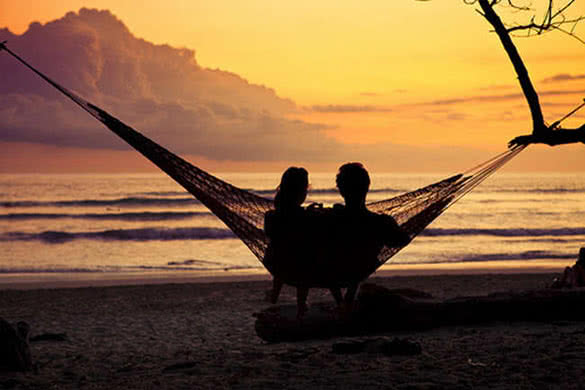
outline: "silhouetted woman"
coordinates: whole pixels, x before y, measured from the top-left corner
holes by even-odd
[[[290,167],[283,174],[274,200],[275,209],[266,213],[264,230],[270,241],[264,260],[264,264],[274,277],[272,290],[270,294],[270,301],[276,304],[283,284],[283,278],[288,282],[297,286],[298,314],[302,315],[306,310],[306,299],[308,292],[308,288],[303,286],[303,272],[307,272],[299,262],[307,256],[305,243],[306,238],[304,233],[306,229],[305,209],[301,205],[305,201],[309,185],[308,173],[303,167]]]

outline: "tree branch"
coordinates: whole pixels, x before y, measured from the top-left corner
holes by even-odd
[[[535,17],[533,16],[530,23],[508,27],[506,26],[508,33],[512,33],[518,31],[527,31],[527,36],[539,35],[552,30],[557,30],[567,34],[585,45],[585,41],[574,33],[576,27],[579,22],[585,21],[585,16],[580,16],[575,18],[569,19],[563,13],[575,0],[571,0],[557,11],[553,13],[552,6],[552,1],[550,1],[546,14],[541,23],[535,22]],[[569,32],[562,27],[566,25],[572,26],[571,27]]]
[[[486,19],[494,28],[506,52],[514,67],[523,92],[525,96],[530,109],[533,125],[533,134],[538,135],[548,130],[545,124],[540,104],[538,95],[531,81],[527,70],[506,28],[500,18],[493,9],[493,5],[497,2],[494,0],[490,1],[486,0],[477,0],[483,12],[483,15]]]
[[[539,34],[566,24],[570,24],[574,25],[580,22],[585,20],[585,16],[582,16],[575,19],[558,21],[553,23],[553,22],[545,24],[539,24],[532,22],[528,24],[524,25],[519,25],[511,27],[505,28],[509,33],[520,30],[537,30],[537,34]]]
[[[585,45],[585,40],[573,34],[573,32],[569,31],[565,31],[565,30],[561,28],[555,27],[555,29],[559,31],[568,35],[577,40],[581,43]],[[585,19],[585,18],[583,19],[584,21]]]
[[[533,134],[520,136],[510,140],[508,146],[513,147],[519,145],[527,145],[533,143],[542,143],[550,146],[554,146],[562,144],[576,143],[580,142],[585,144],[585,124],[576,129],[560,129],[561,122],[574,114],[585,106],[585,98],[582,103],[574,109],[548,127],[548,131],[542,133],[537,135]]]
[[[511,147],[518,145],[526,145],[534,143],[542,143],[551,146],[555,146],[563,144],[578,143],[580,142],[585,144],[585,125],[583,125],[579,128],[575,129],[564,129],[552,131],[547,131],[540,134],[534,134],[519,136],[511,140],[508,145]]]
[[[578,23],[585,21],[585,16],[570,18],[566,17],[566,12],[577,0],[565,0],[563,5],[555,10],[553,6],[553,0],[548,0],[548,6],[541,22],[535,22],[536,16],[532,16],[529,23],[512,26],[505,24],[500,18],[493,8],[505,0],[462,0],[467,5],[479,5],[481,9],[476,9],[494,28],[514,68],[524,95],[529,107],[533,124],[532,134],[517,137],[509,142],[510,146],[534,143],[543,143],[551,146],[579,142],[585,143],[585,124],[576,129],[560,129],[559,123],[577,110],[583,107],[585,103],[574,110],[564,118],[547,127],[545,123],[538,95],[532,83],[527,70],[521,57],[511,38],[514,32],[527,31],[527,36],[539,35],[549,31],[557,30],[570,36],[585,44],[585,40],[576,35],[575,30]],[[522,0],[506,0],[506,6],[516,11],[532,11],[531,7],[522,5]],[[572,26],[566,30],[564,26]]]

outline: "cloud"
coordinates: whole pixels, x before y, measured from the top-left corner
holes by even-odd
[[[544,96],[560,96],[577,94],[581,94],[585,93],[585,89],[578,89],[574,90],[553,90],[540,92],[539,95]]]
[[[193,50],[153,44],[133,36],[124,24],[108,11],[82,9],[77,13],[70,12],[62,18],[45,24],[33,23],[23,35],[15,35],[6,29],[0,29],[0,40],[8,40],[10,48],[58,82],[96,104],[160,144],[181,155],[198,155],[214,160],[245,161],[287,161],[334,162],[354,160],[383,163],[389,154],[412,156],[418,148],[387,143],[351,145],[340,142],[325,133],[332,126],[291,119],[299,110],[293,101],[277,96],[273,89],[250,83],[236,74],[216,69],[206,69],[198,64]],[[2,53],[0,57],[0,141],[98,149],[127,150],[128,146],[10,56]],[[320,112],[389,112],[391,108],[365,105],[322,105],[308,108]],[[446,159],[450,152],[437,147],[431,152]]]
[[[201,155],[214,159],[254,159],[258,160],[280,159],[302,155],[312,157],[306,146],[321,146],[325,149],[334,149],[341,146],[322,133],[329,126],[288,119],[286,115],[298,109],[291,100],[278,97],[273,89],[250,83],[234,73],[203,68],[196,62],[194,50],[153,44],[133,36],[124,24],[108,11],[82,9],[77,13],[70,12],[62,18],[45,24],[33,23],[23,35],[15,35],[6,29],[0,29],[0,40],[9,40],[10,48],[49,76],[176,152]],[[121,149],[127,147],[43,81],[4,52],[0,57],[0,140],[92,148]]]
[[[424,102],[414,103],[417,106],[442,106],[476,102],[493,102],[514,100],[526,98],[520,93],[514,93],[512,94],[487,95],[471,96],[459,98],[442,99]],[[539,96],[561,96],[566,95],[581,94],[585,93],[585,89],[577,89],[575,90],[552,90],[539,92]]]
[[[499,90],[510,89],[519,87],[516,85],[492,85],[488,86],[479,88],[478,89],[482,91]]]
[[[133,36],[124,24],[108,11],[82,9],[77,13],[69,13],[62,18],[45,24],[33,23],[25,33],[16,36],[6,29],[0,29],[0,40],[8,40],[10,48],[58,82],[73,90],[174,152],[183,155],[198,155],[214,160],[245,161],[290,161],[325,162],[363,161],[367,164],[390,166],[394,170],[406,169],[413,170],[428,169],[428,161],[435,170],[450,166],[457,154],[457,165],[477,162],[478,150],[473,148],[410,146],[379,142],[375,144],[345,144],[327,136],[330,125],[291,119],[299,110],[293,101],[279,97],[273,89],[250,83],[236,74],[216,69],[208,69],[198,65],[194,50],[154,44]],[[0,53],[0,141],[26,143],[99,149],[128,149],[127,145],[27,69],[5,53]],[[443,106],[476,99],[506,99],[522,97],[518,94],[496,97],[476,97],[421,103],[445,111],[434,116],[454,121],[465,119],[462,115],[452,112]],[[355,113],[392,111],[392,107],[369,105],[322,105],[308,108],[320,112]],[[395,113],[399,111],[403,106],[396,106]],[[413,156],[423,156],[421,161]]]
[[[570,81],[580,80],[584,80],[585,78],[585,74],[572,75],[564,73],[560,74],[559,74],[543,79],[542,82],[545,83],[552,83]]]
[[[309,108],[313,111],[324,113],[351,113],[374,112],[390,112],[393,110],[391,108],[378,106],[366,105],[314,105]]]
[[[468,116],[462,113],[449,113],[447,116],[447,120],[452,121],[460,121],[464,120],[468,118]]]

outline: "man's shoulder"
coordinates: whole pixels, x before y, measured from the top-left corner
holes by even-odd
[[[378,213],[373,212],[368,210],[368,214],[369,218],[372,222],[373,223],[379,226],[384,226],[388,227],[389,226],[394,227],[398,226],[398,225],[395,219],[391,216],[386,214]]]

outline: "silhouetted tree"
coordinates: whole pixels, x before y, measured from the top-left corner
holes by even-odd
[[[530,110],[533,124],[532,134],[517,137],[510,141],[509,145],[513,146],[522,144],[543,143],[551,146],[579,142],[585,143],[585,124],[576,129],[560,129],[560,123],[585,105],[585,101],[568,115],[549,126],[545,123],[538,95],[532,83],[523,61],[517,49],[512,40],[512,36],[520,35],[530,37],[552,31],[562,32],[577,40],[585,45],[585,40],[578,36],[576,32],[576,26],[581,22],[585,21],[585,16],[570,17],[568,11],[576,2],[576,0],[567,0],[559,7],[554,6],[553,0],[549,0],[547,8],[541,20],[537,20],[534,9],[523,4],[529,1],[521,0],[462,0],[469,5],[480,5],[477,11],[492,25],[513,65]],[[521,13],[530,13],[529,22],[521,24],[517,23],[507,23],[501,19],[496,11],[496,7],[507,7]]]

